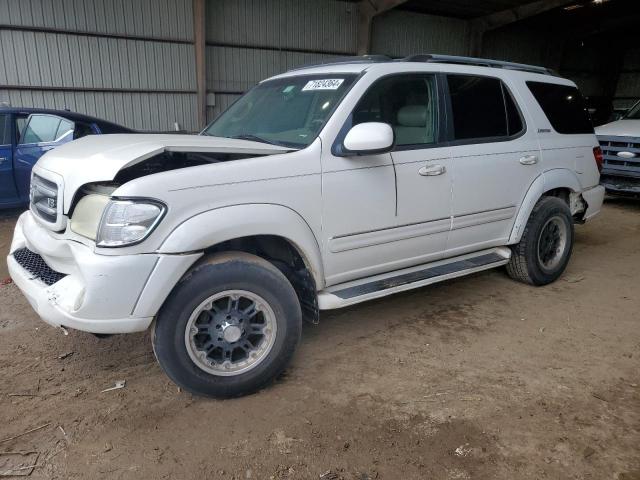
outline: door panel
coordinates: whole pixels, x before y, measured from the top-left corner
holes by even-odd
[[[518,209],[529,187],[541,172],[540,154],[537,140],[532,133],[528,138],[523,138],[510,142],[500,142],[481,145],[452,147],[453,166],[453,219],[452,230],[447,247],[448,254],[458,254],[491,246],[504,244],[510,233]],[[537,162],[529,165],[520,164],[520,158],[532,156],[537,157]],[[470,149],[476,150],[472,155]]]
[[[421,233],[419,244],[407,251],[407,257],[414,264],[437,260],[443,256],[451,224],[451,197],[452,185],[450,149],[446,147],[440,147],[392,152],[392,156],[396,167],[398,190],[398,222],[402,225],[412,225],[413,229]]]
[[[390,154],[368,156],[336,157],[323,149],[323,170],[322,181],[323,203],[323,235],[326,284],[338,283],[362,276],[367,276],[377,265],[386,263],[392,259],[393,254],[382,240],[386,230],[395,226],[396,195],[394,170]]]

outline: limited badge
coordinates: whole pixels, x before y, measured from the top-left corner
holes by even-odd
[[[319,80],[312,80],[307,83],[302,89],[302,91],[321,90],[335,90],[339,88],[342,83],[343,83],[344,79],[321,79]]]

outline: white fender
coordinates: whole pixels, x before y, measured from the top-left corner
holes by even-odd
[[[508,244],[514,244],[519,242],[521,238],[527,222],[534,207],[544,193],[557,188],[567,188],[575,192],[581,192],[582,190],[580,183],[575,173],[568,169],[553,169],[544,172],[534,180],[527,192],[523,201],[511,232]]]
[[[281,237],[291,242],[301,255],[314,278],[318,289],[325,285],[320,250],[317,240],[310,227],[298,213],[287,207],[275,204],[244,204],[214,209],[194,216],[177,226],[165,240],[158,251],[160,253],[181,253],[199,251],[219,243],[237,238],[256,235],[272,235]]]

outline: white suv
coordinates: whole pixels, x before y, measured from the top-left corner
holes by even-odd
[[[31,207],[18,220],[8,262],[12,277],[41,317],[48,323],[100,334],[136,332],[152,327],[154,352],[166,374],[191,392],[222,397],[241,395],[258,389],[283,371],[300,338],[302,319],[317,322],[320,310],[337,308],[502,265],[514,279],[540,286],[559,278],[573,250],[574,226],[599,213],[605,191],[599,184],[600,150],[581,96],[573,83],[544,68],[469,58],[422,55],[396,60],[385,57],[362,57],[290,71],[259,83],[198,136],[160,135],[108,135],[80,139],[44,155],[33,169]]]

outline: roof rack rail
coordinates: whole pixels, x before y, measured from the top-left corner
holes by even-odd
[[[516,70],[549,75],[557,76],[556,72],[549,68],[524,64],[518,63],[471,57],[430,54],[417,54],[399,59],[396,61],[411,62],[427,62],[471,65]]]
[[[293,68],[287,71],[293,71],[315,67],[344,64],[363,63],[381,63],[394,61],[392,60],[394,59],[386,55],[365,55],[361,56],[347,56],[331,57],[319,62],[316,62]]]

